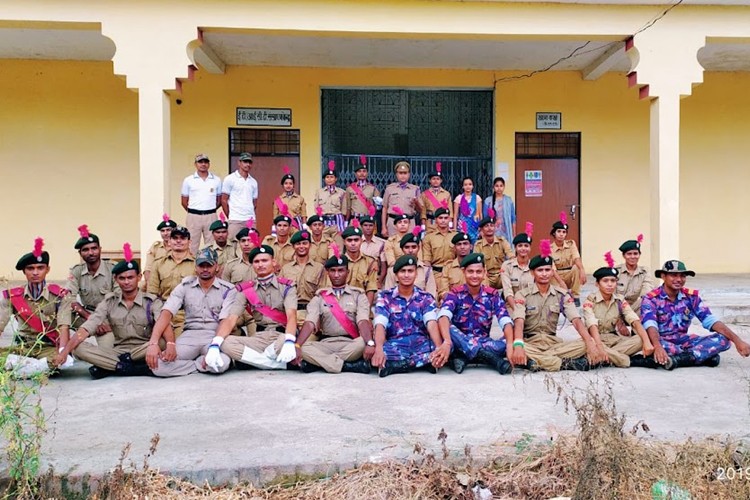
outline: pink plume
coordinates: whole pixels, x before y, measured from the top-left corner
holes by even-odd
[[[540,241],[540,248],[541,256],[544,258],[550,257],[552,252],[550,240],[549,239],[545,239]]]
[[[525,231],[527,235],[527,236],[531,237],[533,232],[533,223],[531,222],[526,222],[525,227]]]
[[[248,219],[246,222],[246,227],[249,229],[253,229],[255,221],[254,219]]]
[[[89,231],[88,226],[84,224],[78,227],[78,231],[80,235],[81,238],[88,238],[90,234]]]
[[[309,233],[307,231],[303,231],[301,234],[302,237],[305,238],[309,238]]]
[[[350,225],[355,228],[359,228],[360,226],[360,224],[359,219],[355,218],[354,217],[351,221]]]
[[[415,237],[419,237],[421,233],[421,226],[415,225],[415,226],[412,231],[412,233]]]
[[[368,207],[368,212],[371,217],[374,217],[376,213],[376,208],[374,205],[370,204]]]
[[[162,218],[164,222],[167,222],[171,219],[170,218],[169,214],[165,213],[162,216]]]
[[[468,227],[466,221],[461,221],[459,225],[460,225],[461,232],[468,234]]]
[[[322,206],[317,205],[315,209],[316,213],[319,217],[322,217],[323,213],[323,211]]]
[[[567,219],[567,215],[565,211],[561,211],[560,214],[560,222],[562,222],[562,224],[567,225],[568,221]]]
[[[360,158],[360,164],[362,165],[366,165],[367,161],[367,159],[365,155],[361,155]]]
[[[40,237],[38,237],[35,239],[33,252],[32,252],[35,257],[41,257],[42,255],[44,243],[43,239]]]
[[[285,165],[284,164],[283,169],[285,175],[289,175],[291,171],[287,165]]]
[[[331,171],[335,170],[335,162],[334,160],[330,160],[328,163],[328,167],[329,171]]]
[[[640,244],[641,244],[644,238],[643,234],[639,234],[636,241]]]
[[[488,210],[488,216],[492,219],[494,220],[496,216],[496,214],[495,210],[491,207],[489,207]]]
[[[403,210],[399,207],[398,206],[394,206],[393,209],[394,213],[399,216],[404,214]]]
[[[614,268],[615,264],[611,251],[609,251],[604,254],[604,257],[608,267],[613,268]]]
[[[225,223],[226,221],[226,217],[223,212],[220,212],[219,214],[219,218],[222,223]]]
[[[123,248],[123,252],[124,258],[126,262],[131,262],[133,259],[133,252],[130,243],[124,243]]]
[[[336,243],[331,243],[330,246],[331,251],[334,256],[338,259],[342,258],[341,257],[340,249]]]
[[[436,162],[435,168],[437,173],[441,173],[442,169],[442,163],[440,162]]]
[[[258,233],[254,231],[250,231],[248,236],[251,242],[254,247],[258,247],[260,246],[260,242]]]

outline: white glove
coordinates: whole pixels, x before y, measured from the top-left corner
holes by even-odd
[[[383,198],[381,197],[373,197],[373,202],[378,208],[382,208],[383,204]]]
[[[223,359],[222,359],[220,351],[220,346],[224,341],[223,337],[218,336],[214,337],[205,357],[205,361],[207,366],[213,370],[214,372],[218,372],[224,365]]]
[[[60,369],[65,369],[70,368],[74,366],[75,360],[70,354],[68,354],[64,363],[59,366]],[[63,348],[62,347],[58,349],[58,353],[60,353],[65,349]]]
[[[280,351],[277,356],[276,361],[286,363],[288,363],[296,358],[296,350],[295,346],[296,336],[291,334],[285,334],[285,340],[283,345]]]
[[[425,232],[426,230],[426,225],[424,224],[422,224],[421,227],[422,232]]]

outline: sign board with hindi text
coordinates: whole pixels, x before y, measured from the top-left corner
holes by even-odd
[[[536,112],[536,129],[545,129],[560,130],[561,128],[562,117],[560,112]]]
[[[290,127],[292,124],[292,113],[290,108],[248,108],[238,107],[236,110],[236,122],[238,126],[261,126],[284,127]]]
[[[524,187],[524,193],[526,197],[543,197],[542,174],[542,170],[526,170],[524,173],[525,186]]]

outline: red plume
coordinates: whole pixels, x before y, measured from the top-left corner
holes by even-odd
[[[531,222],[526,222],[525,227],[525,231],[527,235],[527,236],[531,237],[533,232],[533,223]]]
[[[565,225],[568,223],[567,216],[567,215],[565,211],[561,211],[560,214],[560,222]]]
[[[394,213],[399,216],[404,214],[403,210],[399,207],[398,206],[394,206],[393,209]]]
[[[545,239],[540,241],[540,248],[541,256],[544,258],[550,257],[552,252],[550,240],[549,239]]]
[[[368,212],[371,217],[374,217],[376,213],[376,208],[374,205],[370,204],[369,204],[368,208]]]
[[[220,212],[219,214],[219,218],[222,223],[225,223],[226,221],[226,217],[223,212]]]
[[[353,218],[350,223],[351,226],[355,228],[359,228],[360,226],[360,224],[359,219],[355,218]]]
[[[417,225],[416,224],[412,231],[412,233],[415,237],[419,237],[421,233],[421,226]]]
[[[495,210],[491,207],[489,207],[488,210],[488,216],[492,219],[494,220],[496,216],[496,214]]]
[[[435,168],[437,173],[440,174],[442,170],[442,163],[440,162],[436,162]]]
[[[331,171],[335,170],[335,162],[334,160],[330,160],[328,163],[328,167],[329,171]]]
[[[341,259],[341,255],[340,250],[337,244],[332,242],[330,245],[330,248],[332,253],[337,259]]]
[[[41,257],[43,252],[44,240],[40,237],[35,238],[33,253],[34,257]]]
[[[604,257],[608,267],[613,268],[614,268],[615,264],[611,251],[609,251],[604,254]]]
[[[123,252],[124,258],[126,262],[131,262],[133,259],[133,252],[130,243],[124,243],[123,248]]]
[[[644,237],[643,234],[639,234],[636,241],[640,244],[642,243]]]
[[[285,165],[284,164],[283,169],[285,175],[289,175],[291,171],[287,165]]]
[[[81,238],[88,238],[90,235],[89,231],[88,226],[84,224],[78,227],[78,231],[80,235]]]
[[[459,225],[461,230],[461,232],[468,234],[468,229],[466,221],[461,220]]]
[[[362,165],[366,165],[367,161],[367,159],[365,155],[361,155],[360,158],[360,164]]]
[[[169,214],[165,213],[162,216],[162,218],[164,222],[167,222],[171,219],[170,218]]]
[[[248,219],[246,222],[246,227],[249,229],[253,229],[255,221],[254,219]]]
[[[248,236],[251,242],[251,243],[254,247],[258,247],[260,246],[260,242],[258,233],[254,231],[250,231]]]

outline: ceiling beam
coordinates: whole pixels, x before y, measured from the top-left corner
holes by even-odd
[[[595,60],[581,71],[582,76],[584,80],[595,80],[599,78],[616,64],[618,55],[624,55],[625,42],[614,42],[613,45],[606,50]]]
[[[204,40],[200,45],[195,48],[193,55],[194,62],[200,67],[204,69],[209,73],[216,74],[224,74],[226,66],[224,62]]]

